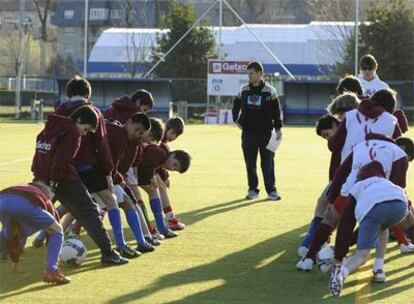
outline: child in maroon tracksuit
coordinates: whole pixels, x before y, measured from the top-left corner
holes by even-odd
[[[147,116],[143,113],[137,113],[128,119],[124,126],[117,121],[106,120],[106,125],[108,133],[108,139],[111,150],[112,158],[114,164],[114,168],[112,175],[114,182],[114,192],[118,202],[124,211],[129,225],[136,239],[138,245],[137,250],[140,252],[149,252],[154,251],[155,248],[148,242],[145,239],[137,212],[133,207],[133,203],[125,191],[127,186],[124,180],[124,175],[135,159],[137,153],[127,153],[132,151],[127,148],[131,146],[131,142],[138,142],[143,134],[149,130],[150,126],[150,122]],[[135,146],[135,152],[137,149]]]
[[[153,108],[154,104],[154,100],[151,93],[142,89],[137,91],[130,97],[126,95],[120,97],[115,100],[111,105],[111,107],[104,112],[104,119],[110,119],[119,121],[121,124],[125,124],[128,119],[133,115],[138,112],[147,113]]]
[[[137,167],[138,173],[138,181],[139,185],[149,196],[151,209],[154,215],[157,228],[161,234],[168,238],[178,236],[166,226],[163,220],[162,205],[159,195],[158,186],[155,176],[156,172],[161,169],[165,169],[171,171],[178,171],[182,173],[186,172],[190,165],[191,157],[187,152],[180,150],[169,152],[162,148],[158,145],[164,134],[164,127],[161,120],[157,119],[151,118],[151,132],[146,136],[145,140],[147,144],[144,148],[141,160]]]
[[[185,224],[180,221],[175,215],[172,208],[169,197],[167,189],[170,187],[170,183],[168,171],[163,168],[158,170],[156,176],[159,188],[160,195],[163,206],[163,210],[166,217],[167,223],[170,229],[175,230],[181,230],[185,228]],[[167,153],[171,152],[170,148],[168,144],[176,139],[183,134],[184,130],[184,121],[179,117],[173,117],[168,120],[166,124],[165,134],[159,146],[164,149]]]
[[[47,266],[43,274],[43,281],[47,283],[60,284],[65,284],[71,282],[70,278],[66,277],[58,267],[59,257],[61,251],[63,240],[63,231],[62,227],[59,223],[59,216],[50,199],[48,186],[40,182],[33,182],[33,183],[17,185],[4,189],[0,192],[0,219],[2,227],[0,241],[0,248],[4,249],[14,265],[15,270],[20,259],[19,239],[26,238],[37,231],[45,229],[48,237],[47,250]]]
[[[118,98],[112,103],[111,107],[104,112],[105,119],[116,120],[123,124],[131,117],[138,112],[146,113],[152,109],[154,105],[154,100],[152,94],[146,90],[140,89],[135,92],[131,97],[125,95]],[[148,218],[145,206],[141,198],[141,194],[138,187],[137,174],[136,168],[142,153],[142,144],[141,139],[134,141],[129,140],[125,159],[130,159],[130,157],[135,157],[135,161],[132,165],[122,159],[119,165],[123,172],[125,172],[125,180],[128,184],[127,193],[132,200],[137,202],[141,209],[141,212],[138,211],[140,216]],[[152,238],[147,227],[143,226],[147,236],[146,238],[154,245],[159,245],[160,243],[156,239]]]
[[[69,117],[60,116],[54,114],[49,116],[44,129],[37,137],[36,142],[36,151],[32,165],[32,170],[36,180],[40,180],[53,187],[62,184],[77,180],[78,176],[73,161],[80,148],[82,135],[86,134],[91,131],[95,130],[97,122],[97,116],[93,109],[87,106],[80,108]]]
[[[67,94],[69,100],[61,104],[56,110],[56,114],[66,116],[72,116],[81,106],[89,105],[93,109],[98,120],[95,132],[82,137],[79,149],[73,161],[77,174],[86,174],[90,171],[99,168],[100,172],[105,176],[103,188],[113,190],[112,174],[113,166],[112,159],[107,137],[105,124],[102,116],[100,112],[97,108],[90,104],[88,100],[91,94],[91,88],[89,82],[85,79],[76,76],[67,83]],[[55,198],[61,202],[63,206],[70,212],[87,231],[101,250],[102,254],[102,263],[109,264],[126,264],[128,260],[120,256],[117,252],[112,250],[110,240],[104,228],[98,212],[97,207],[84,183],[78,178],[71,183],[60,185]]]

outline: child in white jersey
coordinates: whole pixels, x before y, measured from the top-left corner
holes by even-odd
[[[345,278],[351,273],[367,262],[371,249],[376,247],[378,239],[382,238],[387,239],[388,237],[387,228],[395,225],[401,222],[409,215],[408,200],[404,189],[394,184],[385,178],[386,174],[381,163],[375,161],[366,165],[359,170],[357,183],[350,189],[350,198],[356,202],[355,216],[359,224],[359,230],[356,253],[346,260],[343,265],[337,264],[332,271],[329,286],[331,293],[335,296],[339,296],[343,288]]]
[[[385,168],[386,177],[390,179],[396,184],[404,188],[406,184],[406,175],[408,167],[408,160],[412,158],[413,143],[410,139],[406,138],[397,139],[397,142],[377,134],[368,134],[365,141],[355,146],[351,154],[338,169],[332,181],[332,185],[328,191],[328,200],[331,204],[324,216],[323,219],[315,229],[314,234],[309,246],[309,250],[302,260],[297,264],[297,268],[303,271],[310,271],[313,266],[316,254],[324,243],[328,240],[331,232],[337,225],[345,208],[349,205],[348,195],[350,189],[355,183],[358,170],[363,166],[375,160],[379,161]],[[408,239],[402,230],[396,227],[393,231],[396,234],[400,235],[400,245],[409,249],[411,247]],[[352,236],[353,228],[355,224],[349,224],[351,233],[346,229],[348,239]],[[405,150],[411,150],[408,158]],[[382,254],[377,255],[382,258]]]
[[[390,89],[377,91],[371,98],[363,99],[357,109],[347,112],[344,119],[335,135],[328,141],[328,146],[331,151],[341,151],[341,163],[348,157],[352,150],[353,146],[365,140],[365,136],[369,133],[374,133],[383,135],[392,138],[397,138],[402,135],[396,119],[392,114],[396,106],[396,92]]]
[[[368,54],[361,58],[360,63],[360,74],[358,78],[362,85],[364,95],[371,95],[380,90],[389,88],[388,84],[381,80],[377,74],[378,64],[374,56]]]

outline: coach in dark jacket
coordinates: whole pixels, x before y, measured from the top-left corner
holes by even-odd
[[[263,66],[258,62],[250,62],[247,68],[249,79],[249,83],[243,86],[240,91],[239,96],[235,99],[232,112],[234,121],[242,128],[242,148],[246,165],[249,189],[246,198],[251,199],[257,198],[259,193],[258,184],[258,178],[256,170],[256,165],[258,152],[260,152],[262,173],[263,173],[265,185],[269,200],[279,200],[280,198],[276,190],[275,184],[274,161],[274,153],[266,149],[274,127],[279,140],[282,135],[282,112],[275,88],[264,82],[263,77]]]

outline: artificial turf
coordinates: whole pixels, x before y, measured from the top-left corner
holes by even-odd
[[[388,281],[384,284],[374,284],[370,282],[372,260],[357,273],[348,278],[344,292],[339,299],[330,297],[328,287],[328,276],[315,270],[311,273],[299,273],[294,266],[298,259],[296,251],[313,213],[315,201],[326,184],[329,155],[324,141],[316,136],[313,127],[285,127],[283,143],[276,156],[277,187],[283,199],[278,202],[269,202],[262,199],[251,201],[243,200],[246,190],[246,176],[240,145],[240,130],[233,126],[190,125],[186,129],[184,135],[173,144],[173,148],[184,148],[192,154],[193,160],[191,169],[183,175],[173,173],[171,177],[171,196],[174,209],[188,226],[177,238],[166,241],[153,253],[142,256],[121,267],[101,267],[99,252],[84,231],[81,237],[89,250],[87,261],[78,268],[64,267],[64,271],[74,280],[69,285],[54,287],[41,283],[41,276],[45,262],[45,248],[33,249],[30,238],[18,273],[12,273],[10,263],[0,263],[0,303],[169,303],[280,303],[284,304],[325,303],[414,303],[414,256],[401,256],[395,242],[390,242],[386,263]],[[0,128],[0,188],[31,180],[30,164],[35,144],[35,136],[42,129],[42,124],[1,123]],[[408,193],[414,196],[413,171],[411,167],[408,177]],[[132,235],[125,224],[124,229],[128,240],[132,241]],[[262,198],[266,197],[261,180]]]

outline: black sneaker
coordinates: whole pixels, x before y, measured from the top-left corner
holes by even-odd
[[[138,251],[134,249],[127,244],[123,247],[118,247],[117,250],[120,254],[123,257],[129,259],[131,258],[135,258],[141,256],[142,254],[139,249]]]
[[[107,265],[123,265],[128,263],[130,261],[127,259],[122,257],[116,250],[113,250],[108,254],[103,253],[101,257],[101,263]]]
[[[158,246],[162,244],[161,243],[158,239],[151,237],[145,237],[146,242],[147,242],[154,246]]]
[[[155,248],[151,243],[147,242],[146,242],[142,244],[138,244],[137,248],[135,249],[138,250],[140,252],[145,253],[152,252],[156,249]]]
[[[158,240],[158,241],[162,241],[165,240],[165,236],[158,231],[156,229],[155,231],[152,235],[152,237]]]
[[[164,237],[168,239],[169,238],[173,238],[178,236],[178,234],[170,229],[167,228],[162,234]]]

